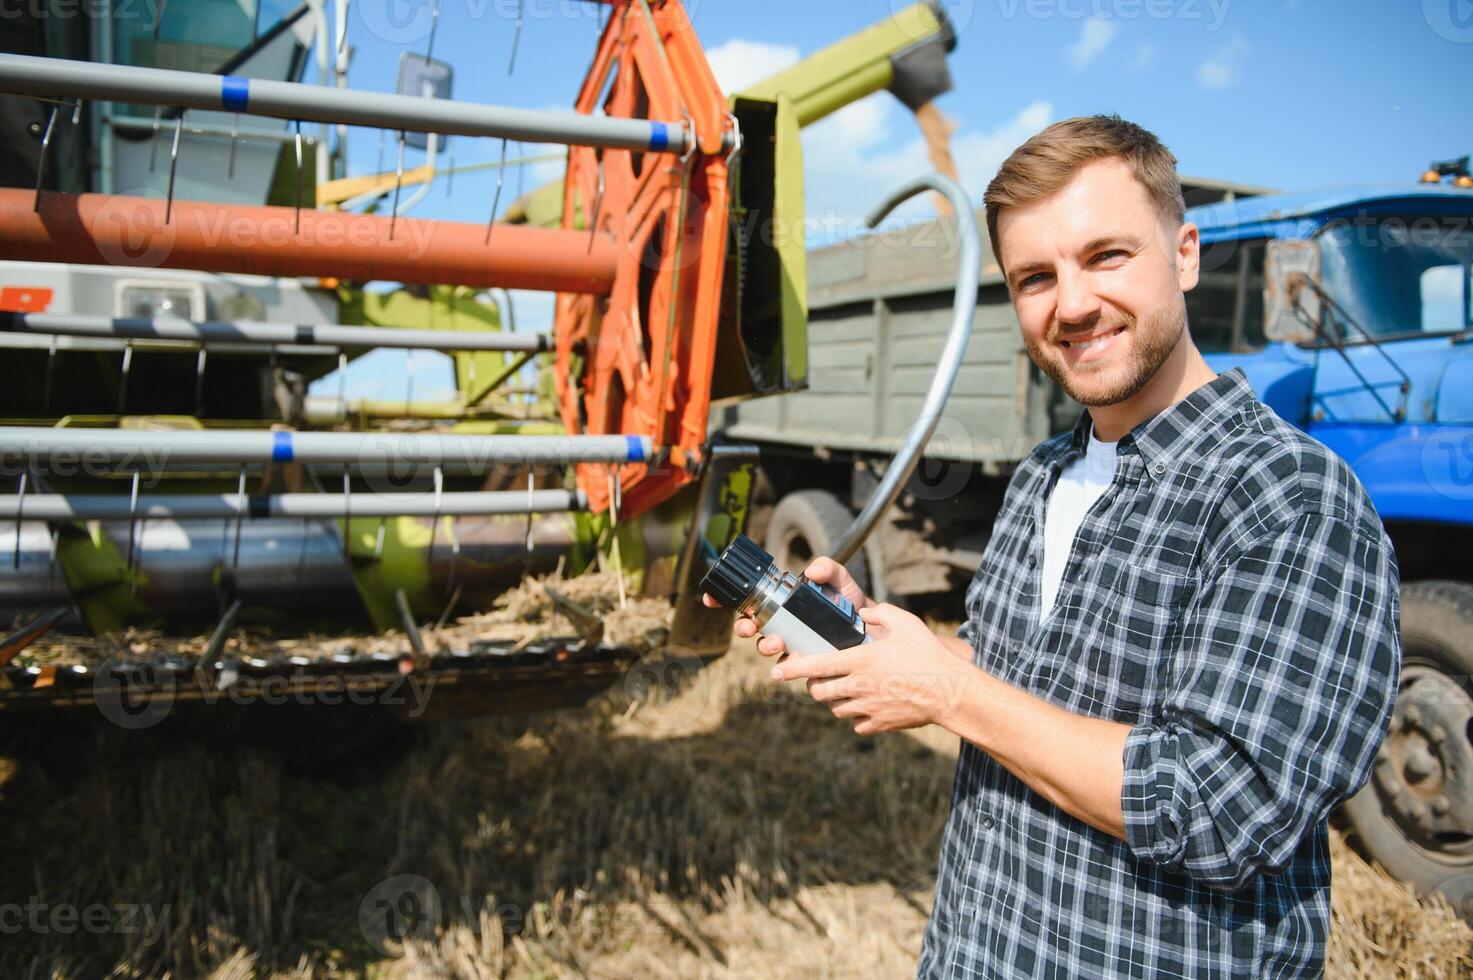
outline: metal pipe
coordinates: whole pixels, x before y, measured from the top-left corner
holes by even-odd
[[[227,519],[380,517],[403,516],[417,517],[538,514],[586,510],[586,496],[580,491],[547,489],[531,491],[443,492],[437,504],[434,492],[359,492],[349,496],[336,493],[289,493],[240,497],[236,493],[139,496],[135,506],[130,495],[74,495],[50,494],[0,495],[0,520],[64,521],[146,519],[199,520]]]
[[[148,618],[212,628],[222,598],[222,568],[232,568],[227,597],[242,600],[244,608],[268,609],[273,616],[318,628],[363,623],[365,602],[354,581],[352,564],[344,561],[340,529],[333,520],[265,519],[243,522],[238,562],[232,562],[233,545],[223,537],[221,522],[153,519],[136,523],[135,595],[127,597],[128,609],[146,608]],[[448,596],[456,585],[462,586],[461,609],[485,608],[522,579],[525,559],[524,521],[497,516],[454,517],[454,543],[443,533],[435,547],[422,553],[428,565],[428,592]],[[60,563],[50,560],[50,532],[44,521],[20,521],[22,548],[19,569],[8,560],[17,522],[0,522],[0,601],[0,622],[73,601]],[[553,571],[575,548],[573,522],[566,513],[535,516],[536,548],[527,573],[538,576]],[[120,557],[126,546],[130,521],[101,521],[93,530]],[[78,594],[83,603],[92,595],[105,604],[108,586],[130,588],[126,579],[89,580]],[[355,514],[360,494],[353,494]]]
[[[0,470],[18,470],[18,464],[61,456],[90,465],[120,464],[153,468],[174,464],[317,464],[413,466],[466,465],[478,470],[500,464],[635,463],[651,459],[651,440],[649,436],[617,435],[485,435],[367,432],[310,432],[216,429],[212,430],[163,430],[59,428],[0,426]]]
[[[297,231],[298,212],[292,208],[173,201],[172,223],[164,221],[165,201],[142,197],[42,193],[39,203],[30,189],[0,188],[0,259],[118,266],[161,267],[293,277],[332,277],[350,280],[517,288],[561,292],[607,294],[613,286],[618,249],[610,236],[589,236],[588,232],[507,225],[487,245],[480,225],[424,219],[399,218],[395,238],[389,238],[390,219],[367,215],[302,210]]]
[[[235,321],[193,321],[177,318],[120,317],[64,313],[20,313],[0,312],[0,332],[181,341],[204,344],[319,345],[342,348],[388,348],[450,351],[497,351],[534,352],[550,350],[551,342],[547,335],[498,331],[460,331]]]
[[[885,511],[892,505],[913,472],[928,441],[934,431],[956,379],[971,333],[978,290],[982,249],[974,208],[963,188],[950,178],[934,174],[916,179],[897,190],[868,217],[867,223],[872,229],[901,203],[929,189],[941,193],[951,202],[959,234],[959,267],[955,286],[952,319],[934,376],[918,417],[869,500],[835,546],[831,557],[842,565],[857,551]]]
[[[475,137],[498,137],[532,143],[550,143],[680,154],[686,150],[689,136],[681,123],[587,115],[569,111],[533,110],[384,93],[357,91],[291,82],[11,54],[0,55],[0,91],[46,98],[69,97],[269,116],[283,119]]]

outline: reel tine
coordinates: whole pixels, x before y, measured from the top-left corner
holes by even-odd
[[[42,140],[38,162],[34,206],[33,210],[39,213],[42,187],[44,179],[46,163],[49,147],[54,130],[58,107],[53,106],[48,115],[48,119]]]
[[[490,215],[483,244],[489,245],[504,183],[505,164],[508,140],[504,137],[501,141],[500,156],[500,161],[497,171],[497,181]]]
[[[446,173],[446,196],[447,200],[452,196],[453,184],[453,177],[455,169],[455,158],[454,151],[448,145],[449,137],[446,137],[447,146],[446,150],[448,158],[448,165]]]
[[[342,475],[342,480],[344,500],[344,509],[342,543],[343,558],[346,563],[350,563],[350,559],[351,495],[351,485],[348,470],[345,464]]]
[[[207,349],[203,343],[199,347],[197,358],[195,391],[194,398],[194,414],[197,418],[202,415],[202,406],[204,378],[207,356]]]
[[[588,252],[591,251],[597,235],[597,230],[605,189],[603,157],[601,150],[595,149],[597,181],[596,191],[589,228]]]
[[[43,401],[42,408],[43,414],[49,413],[53,386],[54,370],[58,344],[58,335],[53,334],[48,345],[47,359],[43,382]]]
[[[412,398],[414,387],[414,375],[416,363],[415,351],[411,350],[406,352],[405,361],[405,373],[406,383],[405,406],[404,411],[406,416],[411,415]]]
[[[177,160],[185,112],[182,108],[177,118],[171,147],[170,166],[167,187],[165,225],[171,221],[172,205],[177,167]]]
[[[513,74],[523,24],[524,0],[518,0],[516,20],[508,67],[508,77]]]
[[[237,515],[232,556],[232,574],[238,570],[242,529],[247,510],[246,489],[246,466],[241,466],[239,471],[237,501]]]
[[[19,481],[19,490],[15,523],[15,538],[13,558],[13,568],[17,570],[20,568],[21,538],[23,517],[23,510],[29,474],[27,470],[22,470]]]
[[[300,235],[300,224],[302,203],[303,181],[303,140],[301,132],[301,120],[295,120],[295,159],[296,163],[295,186],[295,234]]]
[[[134,572],[136,532],[137,524],[137,508],[141,472],[136,469],[133,473],[130,496],[128,538],[125,565],[130,581],[130,590],[136,595],[137,576]]]
[[[431,62],[441,9],[441,0],[436,0],[433,10],[432,17],[432,25],[429,34],[425,59],[426,63]]]
[[[233,180],[237,156],[237,147],[239,140],[239,128],[240,114],[236,113],[233,119],[230,137],[228,161],[227,179]]]
[[[430,539],[426,551],[426,562],[432,561],[437,537],[438,527],[440,521],[443,496],[443,468],[437,465],[433,470],[434,486],[434,513],[432,518]]]
[[[150,150],[149,169],[150,175],[156,171],[156,160],[158,140],[160,135],[161,129],[162,107],[156,107],[153,120],[152,129]]]
[[[611,539],[610,552],[615,568],[619,599],[621,609],[628,607],[624,572],[618,536],[618,510],[621,503],[620,496],[620,481],[616,475],[616,467],[609,467],[609,504]]]
[[[534,475],[529,468],[527,479],[527,491],[528,495],[527,508],[527,520],[524,543],[524,564],[522,577],[525,581],[530,575],[530,569],[534,548],[532,503],[534,487]]]
[[[404,167],[404,157],[406,140],[405,133],[402,129],[399,133],[397,165],[396,170],[396,180],[391,211],[391,222],[389,232],[389,240],[394,241],[395,227],[397,219]]]
[[[121,368],[121,375],[116,414],[120,416],[124,414],[124,410],[134,348],[131,338],[125,342]]]

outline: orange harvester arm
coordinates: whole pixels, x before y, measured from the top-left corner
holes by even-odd
[[[620,467],[621,516],[637,516],[688,483],[705,441],[728,227],[728,162],[733,131],[724,100],[681,2],[614,1],[609,21],[574,107],[580,112],[686,122],[696,135],[698,147],[688,155],[572,147],[565,186],[563,228],[573,229],[581,216],[587,242],[617,241],[615,285],[607,295],[560,294],[556,310],[556,387],[563,421],[569,432],[650,435],[658,453],[654,462]],[[579,482],[595,511],[609,504],[610,472],[607,465],[579,466]]]

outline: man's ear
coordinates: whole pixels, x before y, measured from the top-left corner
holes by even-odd
[[[1183,293],[1189,291],[1198,284],[1200,272],[1200,237],[1198,228],[1194,223],[1184,222],[1178,232],[1176,252],[1179,286]]]

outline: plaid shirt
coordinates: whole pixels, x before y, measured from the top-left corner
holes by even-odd
[[[1047,497],[1062,468],[1082,453],[1090,418],[1040,445],[1015,472],[966,601],[968,618],[960,633],[974,645],[976,665],[1067,710],[1132,725],[1124,750],[1124,842],[1053,807],[975,746],[963,742],[941,854],[935,901],[918,968],[919,977],[1224,977],[1317,975],[1323,968],[1330,916],[1327,812],[1364,783],[1393,705],[1400,663],[1398,572],[1389,540],[1361,485],[1344,461],[1260,404],[1240,370],[1233,369],[1121,438],[1115,480],[1079,526],[1055,608],[1039,623],[1043,528]]]

